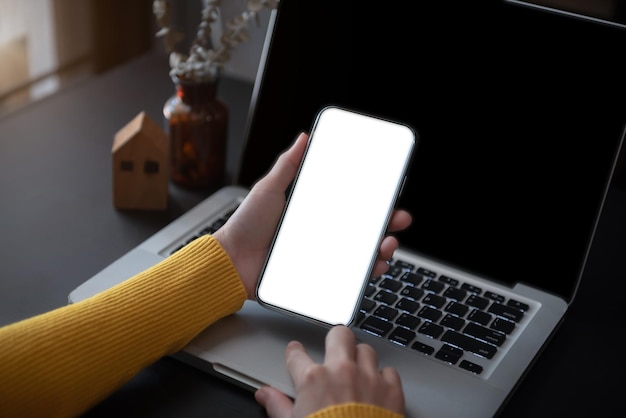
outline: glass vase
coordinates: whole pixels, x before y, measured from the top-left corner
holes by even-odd
[[[173,80],[176,88],[176,93],[166,101],[163,108],[166,130],[169,136],[170,166],[170,177],[175,184],[187,188],[217,188],[223,184],[225,175],[227,139],[228,109],[226,105],[217,95],[218,80],[206,81],[190,81],[174,76]]]

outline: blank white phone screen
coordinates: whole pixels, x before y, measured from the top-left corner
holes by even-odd
[[[261,304],[330,325],[350,324],[374,264],[379,246],[405,175],[405,171],[415,142],[414,132],[404,125],[334,107],[327,107],[318,114],[309,139],[308,147],[257,289],[257,298]]]

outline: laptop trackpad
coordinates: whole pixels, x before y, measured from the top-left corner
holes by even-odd
[[[199,368],[219,374],[236,383],[255,389],[268,384],[293,397],[293,387],[289,384],[291,380],[285,369],[285,350],[287,341],[296,340],[303,342],[309,355],[317,362],[322,362],[324,354],[324,340],[328,330],[324,327],[279,314],[263,308],[255,302],[246,301],[243,308],[235,314],[222,319],[208,328],[188,344],[181,352],[174,355],[175,358]],[[251,358],[257,352],[256,358]]]
[[[225,318],[210,326],[173,357],[196,368],[215,374],[226,380],[245,388],[254,390],[264,385],[270,385],[294,398],[294,389],[285,366],[285,348],[288,341],[295,339],[303,343],[308,354],[318,363],[323,363],[326,328],[263,308],[255,302],[247,301],[238,313]],[[442,410],[450,416],[466,407],[474,411],[493,410],[491,403],[501,398],[502,390],[475,377],[439,363],[417,353],[412,353],[383,339],[355,330],[356,338],[372,345],[380,355],[380,364],[395,367],[401,375],[406,396],[407,417],[433,417],[442,416]]]

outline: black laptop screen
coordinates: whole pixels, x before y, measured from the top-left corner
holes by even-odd
[[[328,104],[341,105],[411,124],[420,139],[400,206],[409,210],[415,219],[410,229],[400,235],[401,245],[434,258],[505,283],[526,282],[569,298],[573,295],[620,142],[626,114],[620,103],[626,92],[624,57],[625,30],[498,1],[450,1],[406,2],[282,0],[247,136],[238,182],[249,186],[267,171],[279,153],[288,146],[300,130],[309,130],[317,111]],[[371,170],[385,170],[385,160]]]

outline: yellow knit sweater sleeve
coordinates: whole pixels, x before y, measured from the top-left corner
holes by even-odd
[[[83,301],[0,328],[0,417],[70,417],[79,415],[117,389],[145,367],[166,355],[176,352],[207,326],[219,319],[240,309],[246,298],[246,292],[232,263],[219,244],[210,235],[197,240],[155,266],[106,291]]]
[[[219,319],[240,309],[246,298],[246,292],[237,273],[228,256],[213,237],[206,236],[196,240],[160,263],[112,288],[83,301],[70,305],[0,328],[0,417],[75,417],[83,413],[116,390],[141,370],[162,357],[177,352],[202,330]],[[314,413],[310,418],[331,418],[370,417],[397,418],[397,415],[373,406],[354,403],[329,407]]]

